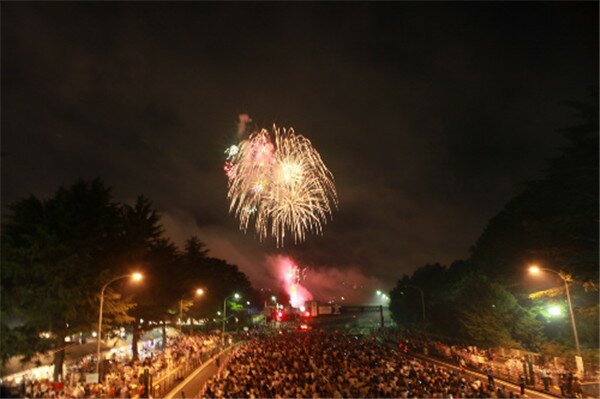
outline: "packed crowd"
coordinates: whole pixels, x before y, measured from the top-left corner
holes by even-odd
[[[149,397],[148,392],[150,381],[159,379],[163,375],[185,363],[194,357],[199,357],[203,360],[207,359],[220,342],[220,337],[215,335],[186,336],[182,335],[168,339],[164,350],[159,346],[142,352],[139,359],[134,361],[127,357],[119,359],[113,354],[101,383],[86,382],[86,375],[94,370],[95,364],[85,359],[69,367],[63,382],[53,382],[47,379],[35,380],[24,378],[15,388],[20,391],[20,396],[27,398],[56,398],[60,399],[79,398],[136,398]]]
[[[313,332],[309,334],[299,332],[267,337],[254,338],[239,348],[221,368],[218,374],[207,382],[200,396],[206,398],[258,398],[262,397],[277,398],[376,398],[385,397],[408,398],[518,398],[519,394],[480,380],[408,357],[402,350],[394,349],[372,337]]]
[[[515,383],[529,385],[544,391],[558,393],[559,389],[562,397],[581,397],[581,382],[579,377],[566,368],[564,364],[556,362],[543,362],[541,358],[533,359],[529,363],[522,354],[512,355],[503,350],[502,351],[490,349],[483,349],[472,346],[450,345],[437,340],[411,337],[410,340],[400,335],[395,340],[403,343],[412,351],[451,361],[463,368],[475,369],[486,374],[491,378],[497,376]],[[529,367],[533,372],[533,382],[530,378]]]

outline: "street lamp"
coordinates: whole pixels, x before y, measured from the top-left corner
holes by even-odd
[[[529,270],[530,273],[536,275],[543,271],[551,272],[559,276],[564,283],[567,300],[569,308],[570,318],[576,347],[577,355],[581,357],[580,347],[579,342],[576,325],[569,288],[569,284],[572,280],[572,276],[568,274],[561,271],[556,271],[551,269],[545,268],[541,268],[537,265],[533,264],[535,265],[530,265]]]
[[[180,309],[179,318],[180,330],[182,333],[183,319],[183,296],[180,300]],[[195,295],[198,297],[202,296],[204,294],[204,290],[201,288],[199,288],[195,290]]]
[[[118,277],[116,277],[104,284],[100,292],[100,298],[99,317],[97,335],[97,355],[96,374],[98,374],[98,383],[100,378],[100,355],[102,331],[103,308],[104,300],[104,294],[107,287],[114,282],[123,279],[127,278],[131,278],[132,281],[137,282],[141,281],[143,279],[143,275],[139,272],[135,272],[135,273],[123,275]]]
[[[541,270],[539,266],[535,264],[531,265],[530,264],[529,271],[532,274],[536,274],[540,273]]]
[[[223,316],[222,327],[223,343],[224,341],[225,327],[227,316],[227,308],[226,303],[228,299],[233,298],[237,300],[238,299],[242,297],[237,293],[225,298],[223,304]]]
[[[548,309],[548,313],[552,316],[560,316],[562,312],[562,310],[559,306],[553,305],[555,306],[550,306]]]

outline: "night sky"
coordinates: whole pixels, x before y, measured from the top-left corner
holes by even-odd
[[[130,201],[141,192],[151,198],[162,214],[169,235],[178,243],[195,233],[210,246],[211,253],[237,264],[260,286],[267,283],[266,256],[289,253],[315,272],[389,288],[398,278],[424,264],[465,258],[486,224],[519,189],[520,183],[542,175],[546,159],[556,154],[562,140],[555,129],[570,123],[570,111],[560,101],[585,98],[590,86],[598,85],[598,3],[508,3],[299,4],[107,3],[2,3],[2,213],[8,204],[31,193],[42,197],[79,178],[102,177],[119,200]],[[310,238],[304,245],[276,249],[273,243],[260,243],[252,233],[244,235],[227,209],[223,150],[236,142],[236,118],[245,111],[261,126],[292,126],[311,140],[336,178],[340,204],[323,237]]]

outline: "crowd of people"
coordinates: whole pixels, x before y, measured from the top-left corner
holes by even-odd
[[[412,398],[518,398],[521,393],[509,391],[488,381],[472,378],[462,373],[433,365],[410,357],[400,348],[395,349],[371,336],[366,337],[313,331],[309,333],[298,332],[272,336],[256,337],[240,347],[221,368],[217,375],[207,382],[200,396],[206,398],[338,398],[347,397],[379,398],[383,397]]]
[[[397,335],[381,337],[356,335],[338,332],[302,331],[275,334],[256,330],[244,334],[245,343],[239,346],[224,363],[217,362],[219,372],[206,383],[199,396],[205,398],[377,398],[381,397],[414,398],[516,398],[524,396],[527,383],[521,373],[516,381],[521,389],[511,390],[496,382],[498,359],[494,359],[494,353],[471,347],[451,346],[438,341]],[[129,357],[118,358],[115,352],[105,364],[100,383],[86,382],[86,377],[95,371],[96,364],[87,357],[69,366],[63,382],[52,382],[48,379],[24,379],[15,386],[22,398],[140,398],[161,396],[152,390],[152,381],[161,381],[163,376],[182,365],[186,365],[195,360],[206,361],[220,348],[221,335],[178,336],[168,339],[164,349],[161,344],[144,346],[135,362]],[[581,385],[573,373],[563,373],[553,379],[547,368],[537,369],[547,391],[550,383],[559,385],[563,397],[581,397]],[[463,368],[476,368],[488,377],[476,378],[455,369],[439,366],[413,355],[420,354],[452,360]]]
[[[472,346],[450,345],[440,341],[428,338],[408,338],[398,334],[395,341],[404,343],[412,352],[416,352],[453,362],[463,368],[474,369],[487,374],[492,379],[497,376],[520,385],[532,386],[543,391],[557,393],[559,389],[562,397],[581,397],[581,382],[579,377],[566,368],[564,364],[557,362],[543,362],[538,358],[528,362],[522,354],[512,355],[503,350],[501,354],[499,350],[483,349]],[[531,378],[530,367],[533,374],[533,381]]]
[[[66,376],[62,382],[53,382],[48,379],[42,379],[36,380],[25,377],[13,388],[19,391],[19,396],[27,398],[55,398],[59,399],[82,398],[141,398],[150,396],[151,381],[155,381],[165,374],[194,358],[207,360],[220,343],[221,338],[217,335],[198,335],[194,336],[180,335],[172,338],[168,338],[165,347],[157,345],[153,348],[147,348],[141,352],[138,360],[132,360],[129,355],[120,360],[113,351],[110,361],[105,363],[106,368],[101,383],[86,382],[86,375],[94,372],[96,362],[91,362],[86,358],[68,367]]]

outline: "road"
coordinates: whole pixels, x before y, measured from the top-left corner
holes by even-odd
[[[165,399],[194,398],[196,397],[204,385],[213,375],[217,373],[218,369],[216,362],[218,356],[221,365],[225,359],[226,359],[230,352],[235,346],[233,347],[229,347],[219,353],[195,370],[180,383],[164,396]]]

